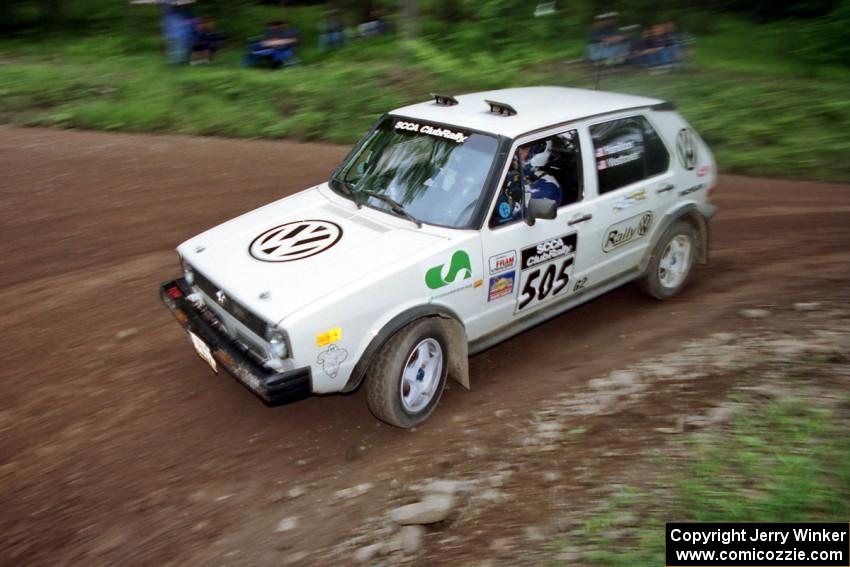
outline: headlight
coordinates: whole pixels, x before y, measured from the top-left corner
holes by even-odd
[[[192,266],[187,263],[182,257],[181,262],[183,270],[184,277],[188,285],[194,285],[194,274]]]
[[[271,355],[277,358],[285,358],[288,354],[285,334],[279,327],[272,325],[268,325],[266,333],[266,338],[269,343],[269,351]]]

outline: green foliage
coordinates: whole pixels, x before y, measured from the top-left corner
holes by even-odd
[[[828,518],[836,521],[850,512],[850,504],[846,497],[850,486],[837,481],[847,473],[837,456],[847,454],[850,449],[847,436],[838,434],[830,414],[793,400],[771,403],[760,412],[739,418],[735,431],[723,445],[708,443],[697,446],[697,460],[689,466],[689,473],[679,484],[682,513],[687,511],[689,520],[704,522],[726,521],[731,522],[802,522]]]
[[[826,16],[817,19],[809,25],[802,27],[800,31],[798,55],[801,59],[815,63],[828,63],[838,65],[847,65],[850,60],[850,43],[847,39],[850,28],[850,0],[843,0],[835,10]]]
[[[726,0],[718,3],[717,8],[725,10],[743,12],[760,21],[767,21],[794,18],[807,18],[823,16],[833,10],[839,0]]]

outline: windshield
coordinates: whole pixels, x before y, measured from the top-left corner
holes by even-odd
[[[485,182],[497,149],[497,139],[492,136],[433,125],[405,118],[388,117],[369,137],[359,150],[343,166],[333,181],[344,186],[334,188],[362,203],[395,214],[402,214],[422,222],[456,228],[468,226],[484,187]],[[386,198],[382,199],[370,193],[376,193]]]

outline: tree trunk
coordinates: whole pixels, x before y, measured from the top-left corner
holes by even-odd
[[[52,31],[56,31],[61,27],[62,21],[62,0],[42,0],[41,3],[42,13],[42,17],[45,29]]]

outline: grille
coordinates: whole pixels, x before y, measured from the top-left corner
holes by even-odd
[[[227,300],[224,305],[218,303],[218,305],[258,336],[264,339],[267,326],[266,321],[259,317],[236,301],[227,295]],[[223,290],[212,282],[202,274],[193,268],[194,278],[195,285],[212,301],[216,301],[217,293]]]
[[[199,305],[195,305],[204,320],[225,335],[236,339],[236,343],[242,350],[255,359],[258,363],[263,364],[268,360],[265,350],[249,332],[242,331],[238,328],[231,331],[228,322],[234,318],[225,312],[218,304],[212,305],[208,304],[207,300],[202,300]]]

